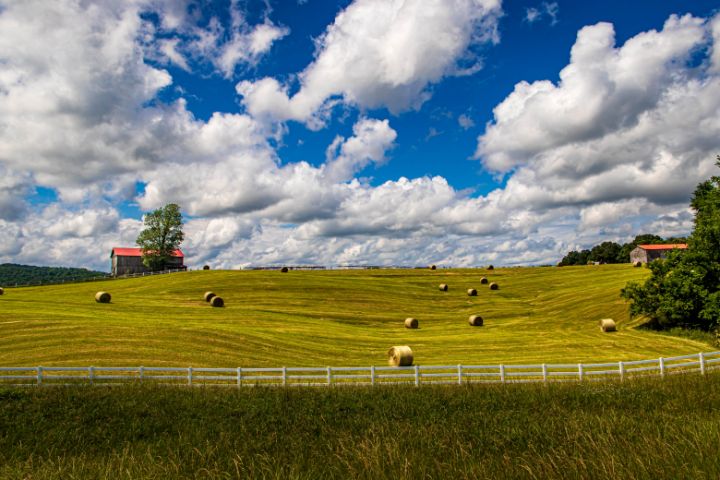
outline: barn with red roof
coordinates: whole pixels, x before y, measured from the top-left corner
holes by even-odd
[[[687,244],[646,244],[642,245],[639,245],[630,252],[630,257],[631,263],[640,262],[645,263],[649,263],[657,259],[664,258],[670,252],[676,249],[687,249]]]
[[[114,276],[150,272],[151,270],[144,265],[142,261],[142,248],[114,247],[111,252],[111,274]],[[184,254],[180,249],[176,249],[172,254],[169,260],[166,262],[165,269],[171,270],[176,269],[187,269],[184,265]]]

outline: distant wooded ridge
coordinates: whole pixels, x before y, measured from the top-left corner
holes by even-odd
[[[589,249],[578,251],[571,251],[563,258],[559,264],[560,266],[581,265],[585,265],[589,262],[597,262],[611,264],[630,262],[630,252],[639,245],[656,244],[678,244],[687,243],[687,238],[683,237],[671,237],[665,238],[652,234],[643,234],[635,237],[633,241],[622,245],[609,241],[603,242]]]
[[[107,272],[94,271],[83,268],[55,267],[23,265],[19,264],[6,263],[0,265],[0,286],[8,286],[16,284],[55,283],[65,280],[73,280],[89,278],[101,276],[107,276]]]

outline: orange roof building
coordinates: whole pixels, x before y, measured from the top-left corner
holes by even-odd
[[[648,263],[658,259],[664,258],[671,251],[676,250],[687,249],[687,244],[655,244],[649,245],[639,245],[630,252],[630,262],[633,263],[637,262]]]

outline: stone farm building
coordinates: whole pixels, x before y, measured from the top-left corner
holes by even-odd
[[[657,244],[655,245],[639,245],[630,252],[630,260],[632,264],[638,261],[645,263],[649,263],[657,259],[664,258],[671,251],[675,249],[686,249],[688,244]]]
[[[142,262],[142,248],[134,248],[114,247],[111,252],[111,275],[116,276],[130,274],[147,272],[151,271]],[[166,264],[166,269],[185,269],[184,263],[184,254],[180,249],[176,249]]]

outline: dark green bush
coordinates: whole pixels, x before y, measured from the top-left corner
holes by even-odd
[[[717,329],[720,322],[720,177],[714,176],[709,180],[699,184],[695,191],[690,205],[695,211],[695,225],[686,250],[672,252],[663,260],[656,260],[649,265],[653,275],[643,284],[630,283],[622,291],[621,296],[631,302],[630,311],[632,315],[645,315],[650,319],[650,323],[660,328],[678,327],[697,328],[708,331]],[[717,164],[720,166],[720,156]]]

